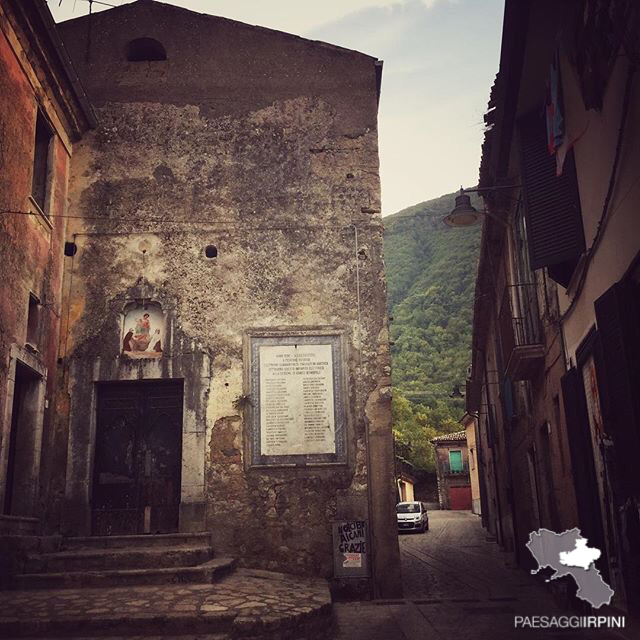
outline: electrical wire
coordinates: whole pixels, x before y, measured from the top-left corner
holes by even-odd
[[[104,6],[112,8],[116,8],[122,5],[117,5],[102,1],[103,0],[81,0],[85,2],[87,2],[91,7],[91,4],[95,4]],[[58,6],[62,6],[62,0],[59,0]],[[74,1],[74,9],[75,7],[75,0]]]
[[[626,125],[636,67],[635,63],[630,63],[626,79],[622,110],[613,164],[601,215],[594,239],[586,253],[584,263],[581,269],[580,276],[569,306],[562,315],[561,320],[565,321],[575,308],[586,280],[590,264],[601,241],[608,222],[617,206],[610,210],[610,205],[617,179],[619,162],[622,154],[622,148],[625,138],[624,134]]]
[[[227,225],[228,229],[233,229],[267,231],[289,231],[323,229],[334,229],[344,230],[353,229],[354,223],[338,226],[331,224],[303,225],[292,225],[278,226],[274,225],[262,226],[251,226],[240,221],[228,220],[219,220],[197,219],[181,220],[161,218],[146,218],[144,222],[154,222],[168,225],[177,224],[187,224]],[[55,218],[110,222],[115,223],[131,222],[140,223],[140,217],[122,217],[112,218],[100,216],[90,216],[59,214],[48,214],[47,218]],[[0,210],[0,214],[9,214],[35,216],[41,215],[35,212],[18,210],[5,209]],[[357,224],[360,229],[373,228],[371,229],[381,228],[381,223],[363,222]],[[147,230],[149,231],[120,232],[124,235],[155,233],[161,233],[163,230]],[[165,231],[174,232],[171,228]]]

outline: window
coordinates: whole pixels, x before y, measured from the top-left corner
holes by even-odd
[[[533,397],[532,386],[530,380],[522,380],[514,383],[514,388],[517,407],[517,413],[518,417],[525,417],[533,415]]]
[[[458,450],[449,450],[449,459],[450,471],[453,473],[461,473],[463,470],[462,451]]]
[[[536,528],[539,528],[540,524],[540,506],[539,497],[538,474],[538,469],[535,449],[531,446],[527,452],[527,458],[531,496],[532,517]]]
[[[53,136],[52,130],[39,109],[36,122],[32,183],[32,198],[44,213],[47,213],[46,208],[46,202],[49,182],[50,154],[51,143]]]
[[[416,502],[405,502],[397,505],[396,508],[397,513],[421,513],[421,504]]]
[[[39,349],[40,335],[40,302],[36,296],[32,294],[29,294],[29,300],[27,322],[27,328],[26,343],[35,349]]]
[[[584,234],[573,152],[567,154],[561,175],[556,176],[556,159],[547,150],[545,122],[541,108],[520,120],[520,135],[522,159],[522,172],[526,210],[526,228],[531,268],[536,269],[547,267],[549,276],[565,288],[568,284],[579,259],[585,248]]]
[[[127,60],[131,62],[150,61],[162,61],[167,59],[166,51],[163,45],[158,41],[152,38],[144,38],[134,39],[128,43],[126,53]]]

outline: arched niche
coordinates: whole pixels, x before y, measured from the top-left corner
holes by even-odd
[[[158,358],[162,356],[162,347],[165,335],[165,316],[159,303],[153,302],[131,303],[125,309],[123,319],[121,344],[122,354],[127,357],[136,359],[145,358]]]
[[[132,40],[128,43],[126,49],[126,59],[131,62],[154,61],[162,61],[167,59],[166,51],[162,43],[155,39],[147,37],[143,37]]]

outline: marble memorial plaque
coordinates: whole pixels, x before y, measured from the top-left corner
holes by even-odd
[[[335,437],[332,348],[330,344],[301,345],[264,345],[259,347],[260,367],[260,405],[261,455],[284,455],[329,454],[336,452]]]
[[[344,406],[342,345],[340,335],[277,335],[250,335],[250,357],[251,414],[250,425],[251,465],[302,465],[346,462],[345,413]]]

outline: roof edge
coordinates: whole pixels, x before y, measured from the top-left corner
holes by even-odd
[[[351,49],[319,40],[308,38],[280,30],[253,24],[242,22],[238,20],[192,10],[165,2],[161,2],[157,0],[137,0],[134,2],[130,2],[113,7],[104,11],[92,14],[92,18],[95,19],[103,14],[110,14],[113,12],[128,11],[133,7],[140,4],[159,5],[169,8],[178,12],[211,19],[219,20],[236,25],[286,37],[315,44],[321,47],[336,51],[342,53],[365,57],[376,63],[381,61],[375,56]],[[61,25],[89,19],[89,14],[57,23]]]
[[[89,128],[94,128],[98,125],[96,115],[83,86],[67,52],[63,42],[57,30],[56,24],[50,11],[44,0],[34,0],[33,5],[48,35],[51,47],[56,54],[70,84],[72,92],[78,103],[87,122]]]

